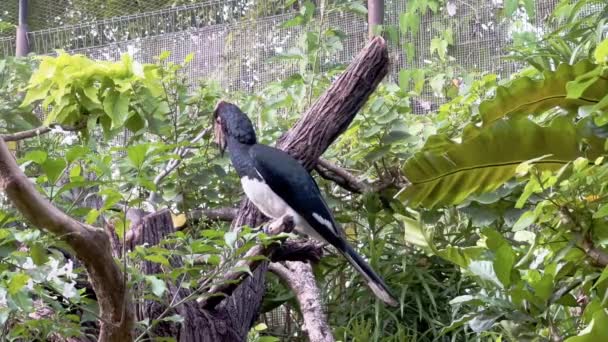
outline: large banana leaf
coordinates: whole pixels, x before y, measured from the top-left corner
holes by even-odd
[[[594,135],[598,133],[590,118],[575,124],[565,116],[554,119],[549,126],[540,126],[528,119],[520,117],[497,121],[492,126],[479,128],[471,125],[466,129],[462,143],[457,143],[444,139],[436,138],[435,142],[410,158],[404,165],[404,173],[412,184],[399,194],[401,200],[407,201],[410,206],[419,206],[432,207],[438,204],[456,204],[473,194],[492,191],[514,176],[516,167],[523,162],[544,156],[548,156],[535,162],[543,169],[556,169],[580,156],[595,158],[603,152],[603,139]],[[582,153],[581,148],[583,140],[587,145]]]
[[[601,71],[601,67],[587,60],[583,60],[574,65],[562,64],[554,71],[544,71],[542,79],[532,79],[528,77],[520,77],[504,86],[498,86],[495,97],[480,104],[480,113],[484,126],[488,126],[500,118],[519,115],[538,114],[555,107],[559,107],[569,110],[585,105],[590,105],[599,102],[608,92],[608,78],[601,75],[596,75],[587,79],[586,76]],[[582,86],[580,93],[571,91],[568,98],[567,84],[575,81]],[[575,97],[572,97],[573,93],[577,93]]]

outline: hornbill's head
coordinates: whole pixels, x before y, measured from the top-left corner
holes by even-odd
[[[216,142],[218,145],[222,154],[223,154],[229,139],[235,140],[242,144],[251,145],[256,144],[256,135],[252,123],[245,113],[244,113],[235,105],[224,101],[220,101],[217,106],[214,112],[214,132]]]

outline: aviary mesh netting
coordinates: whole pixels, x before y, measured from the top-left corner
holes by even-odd
[[[284,0],[256,1],[247,0],[205,1],[184,0],[174,1],[163,0],[143,1],[109,0],[60,0],[56,1],[30,0],[28,18],[30,51],[39,54],[53,54],[58,49],[84,54],[97,59],[116,60],[124,53],[132,53],[140,62],[150,62],[163,51],[171,51],[170,61],[182,61],[191,51],[196,55],[187,70],[191,83],[204,78],[216,80],[229,90],[257,91],[270,82],[281,79],[297,71],[297,66],[292,62],[271,58],[295,45],[304,28],[300,27],[281,28],[280,24],[294,15],[300,7],[299,2]],[[498,16],[502,1],[476,0],[458,1],[457,13],[451,18],[446,12],[426,15],[420,19],[420,31],[414,36],[408,34],[391,43],[392,78],[402,68],[421,67],[430,57],[430,45],[433,38],[446,27],[453,27],[455,45],[450,47],[449,53],[463,69],[493,72],[504,76],[514,72],[520,67],[504,58],[510,39],[510,22]],[[326,62],[348,63],[367,41],[367,24],[364,16],[350,12],[329,12],[322,21],[324,26],[336,28],[346,34],[342,52],[326,57]],[[407,0],[385,0],[386,24],[399,26],[399,16],[406,8]],[[0,10],[0,19],[4,22],[17,23],[18,0],[3,0]],[[543,21],[555,6],[556,0],[538,0],[536,14],[538,30],[543,31]],[[0,55],[12,55],[15,49],[14,33],[4,30],[0,35]],[[416,55],[409,61],[403,49],[408,41],[414,44]],[[427,91],[422,103],[435,103],[440,101]],[[414,111],[422,113],[429,110],[429,105],[414,106]]]

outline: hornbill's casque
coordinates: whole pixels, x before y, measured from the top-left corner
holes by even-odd
[[[280,219],[287,215],[292,217],[297,231],[334,246],[353,266],[365,279],[372,292],[386,304],[394,306],[398,304],[381,278],[375,273],[364,259],[348,244],[322,196],[316,183],[310,174],[299,162],[283,151],[257,143],[255,131],[250,120],[236,105],[221,101],[214,112],[215,127],[215,137],[222,154],[227,147],[232,163],[240,178],[245,193],[251,202],[266,216],[273,219]]]

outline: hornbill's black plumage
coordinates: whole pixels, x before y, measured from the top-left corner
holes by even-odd
[[[218,104],[214,114],[216,139],[222,153],[228,147],[232,163],[240,177],[245,194],[262,213],[271,218],[278,219],[286,215],[292,216],[295,224],[295,229],[316,239],[331,244],[344,256],[365,279],[368,285],[375,295],[388,305],[396,306],[397,302],[381,278],[375,273],[364,259],[348,244],[325,202],[315,181],[305,168],[296,160],[283,151],[257,143],[255,132],[250,119],[235,105],[223,101]]]

